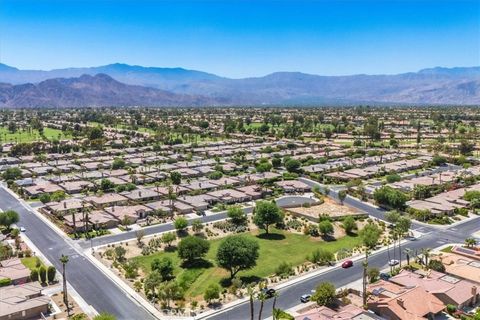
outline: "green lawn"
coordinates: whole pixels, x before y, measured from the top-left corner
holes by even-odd
[[[244,124],[244,128],[247,129],[257,129],[261,127],[263,123],[264,122],[253,122],[249,124]],[[271,124],[268,124],[269,127],[271,127]]]
[[[24,266],[31,270],[36,269],[36,265],[37,257],[24,257],[26,258],[21,258],[21,261]],[[45,265],[42,263],[41,261],[41,265]]]
[[[15,133],[11,133],[6,127],[0,127],[0,138],[2,142],[10,142],[27,143],[35,141],[40,141],[43,139],[40,135],[38,130],[32,130],[30,131],[18,129]],[[44,135],[48,140],[57,139],[63,140],[64,139],[70,139],[71,137],[67,135],[63,132],[61,130],[49,128],[44,128]]]
[[[300,265],[305,261],[307,256],[317,249],[322,248],[335,252],[343,248],[350,249],[361,244],[361,239],[358,237],[347,236],[335,241],[325,242],[314,239],[309,236],[277,230],[271,230],[276,233],[268,239],[246,233],[245,236],[256,239],[259,243],[260,247],[260,252],[256,267],[250,270],[243,271],[238,274],[244,281],[255,281],[273,274],[279,263],[284,261],[289,263],[293,266]],[[205,259],[212,265],[209,267],[184,269],[179,266],[181,262],[178,257],[176,252],[161,252],[147,256],[140,256],[135,258],[139,263],[145,272],[150,272],[150,265],[153,259],[169,256],[174,262],[176,267],[174,271],[177,281],[185,283],[187,288],[186,296],[195,297],[203,294],[206,287],[212,283],[220,283],[222,279],[228,278],[229,274],[226,270],[216,267],[215,258],[218,247],[222,239],[219,239],[210,241],[211,247]]]
[[[440,250],[442,252],[449,253],[453,252],[452,251],[453,246],[448,246]]]

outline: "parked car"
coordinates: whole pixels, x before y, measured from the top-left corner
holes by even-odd
[[[271,298],[275,294],[276,290],[272,288],[265,288],[260,291],[268,298]]]
[[[24,232],[27,230],[23,227],[21,227],[19,228],[20,232]]]
[[[343,262],[341,266],[343,267],[341,268],[349,268],[353,266],[353,261],[351,260],[347,260]]]
[[[389,266],[395,266],[399,264],[399,260],[393,259],[388,262]]]
[[[305,294],[300,297],[300,301],[303,303],[305,303],[309,301],[310,301],[311,295],[312,294]]]
[[[387,281],[389,280],[391,276],[387,273],[380,273],[379,276],[380,279]]]

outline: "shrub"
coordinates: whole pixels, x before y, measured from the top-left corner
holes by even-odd
[[[450,314],[454,314],[452,313],[456,312],[457,309],[455,305],[449,304],[446,306],[447,312]]]
[[[333,253],[325,249],[321,248],[320,248],[316,250],[307,258],[310,262],[315,263],[320,265],[324,265],[334,260],[334,256]]]
[[[163,281],[171,280],[169,279],[173,278],[173,275],[174,267],[173,262],[169,257],[163,257],[162,259],[156,258],[151,262],[151,270],[154,271],[158,271],[161,276]]]
[[[388,183],[392,183],[397,182],[401,180],[401,176],[397,174],[391,174],[387,176],[386,175],[386,179]]]
[[[332,284],[328,282],[323,282],[318,285],[316,289],[314,294],[312,295],[311,300],[316,302],[320,306],[328,306],[332,304],[334,302],[336,290],[333,284]]]
[[[188,223],[187,219],[183,217],[178,217],[174,222],[174,226],[177,231],[183,231],[187,228],[188,224]]]
[[[9,278],[4,278],[0,279],[0,287],[7,286],[11,284],[12,282],[13,281]]]
[[[30,280],[33,281],[38,281],[39,276],[38,271],[37,269],[32,269],[30,275]]]
[[[46,283],[47,277],[46,273],[46,269],[42,264],[38,270],[40,281],[42,284]]]
[[[428,266],[431,269],[435,271],[444,273],[445,271],[445,267],[442,263],[442,262],[438,260],[433,260],[433,259],[429,261]]]
[[[55,279],[56,271],[55,267],[51,266],[50,265],[47,269],[47,278],[49,283],[52,283]]]
[[[286,277],[292,275],[293,273],[292,265],[286,262],[283,262],[279,264],[276,269],[275,274],[282,277]]]
[[[40,201],[45,204],[46,203],[50,202],[51,200],[50,194],[46,193],[44,193],[40,195],[39,198]]]
[[[204,296],[205,302],[206,300],[209,304],[212,300],[219,299],[220,295],[220,287],[216,284],[210,284],[205,291]]]

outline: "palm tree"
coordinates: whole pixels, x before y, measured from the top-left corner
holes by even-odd
[[[431,249],[429,248],[423,248],[422,247],[421,252],[424,257],[425,266],[427,267],[428,265],[428,259],[430,255]]]
[[[470,237],[466,239],[465,238],[465,243],[466,247],[474,247],[477,243],[476,239],[471,237]]]
[[[66,265],[69,261],[69,257],[65,255],[61,254],[63,255],[59,259],[62,264],[62,268],[63,288],[63,301],[66,306],[67,310],[67,315],[69,315],[69,309],[68,298],[67,289],[66,270]]]
[[[83,210],[84,218],[83,216],[84,222],[84,231],[88,238],[88,228],[89,214],[91,211],[91,207],[87,205],[84,204]]]
[[[73,223],[73,229],[75,237],[76,237],[77,234],[76,223],[75,210],[71,210],[72,219]]]
[[[176,199],[176,195],[171,184],[170,186],[169,184],[168,189],[168,197],[170,206],[171,214],[175,213],[174,212],[174,200]]]
[[[273,320],[276,320],[276,312],[275,314],[276,307],[275,309],[276,305],[277,299],[279,296],[279,294],[276,290],[274,294],[273,295],[274,300],[273,298],[272,312]]]
[[[254,300],[255,290],[253,286],[251,285],[250,284],[247,288],[247,293],[249,296],[250,307],[251,319],[252,320],[254,319]]]
[[[408,248],[405,248],[404,251],[403,251],[406,256],[407,260],[407,265],[410,265],[410,255],[412,254],[412,250]]]
[[[363,268],[363,272],[362,287],[363,292],[362,296],[363,300],[363,305],[365,306],[367,303],[367,277],[368,259],[368,247],[365,252],[366,256],[365,255],[365,259],[362,264]]]
[[[260,302],[260,308],[258,318],[258,320],[262,320],[262,315],[264,304],[264,303],[267,298],[266,294],[261,291],[258,295],[257,297]]]

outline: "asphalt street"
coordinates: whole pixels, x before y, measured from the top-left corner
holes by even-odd
[[[17,224],[26,228],[26,234],[43,254],[58,270],[63,270],[58,258],[63,254],[68,255],[70,259],[67,265],[67,280],[88,304],[92,305],[98,312],[108,312],[115,315],[120,319],[130,320],[135,319],[156,319],[141,306],[138,305],[123,291],[78,251],[75,248],[73,241],[69,241],[60,236],[43,221],[32,212],[26,209],[19,201],[3,188],[0,188],[0,209],[5,210],[11,209],[18,212],[20,217],[20,222]]]
[[[353,267],[346,269],[341,268],[339,262],[336,267],[324,273],[282,289],[278,291],[279,295],[276,307],[285,310],[294,307],[300,303],[300,296],[312,292],[318,283],[327,281],[332,283],[338,288],[358,280],[362,278],[362,261],[356,261]],[[402,244],[402,251],[407,248],[419,253],[422,248],[434,248],[450,242],[463,242],[467,236],[480,228],[480,217],[474,220],[468,221],[461,225],[458,225],[454,228],[432,232],[423,236],[419,239]],[[250,313],[249,303],[246,302],[222,313],[216,314],[206,319],[225,320],[246,320]],[[388,268],[388,263],[389,257],[387,251],[383,251],[369,257],[368,262],[370,267],[376,267],[380,269]],[[264,305],[264,310],[262,318],[271,317],[273,300],[269,298]],[[256,315],[260,308],[258,300],[255,304]],[[390,258],[393,258],[393,254],[390,250]]]
[[[88,260],[81,255],[81,247],[73,241],[64,239],[48,226],[45,222],[23,206],[20,201],[5,190],[0,187],[0,208],[4,210],[12,209],[18,212],[20,216],[19,226],[24,226],[27,230],[27,235],[57,269],[61,270],[61,266],[58,260],[62,253],[70,256],[70,261],[67,267],[67,278],[70,283],[81,296],[98,311],[105,311],[117,315],[119,319],[153,319],[154,317],[134,301]],[[362,272],[362,264],[360,260],[348,269],[343,269],[338,266],[324,273],[284,288],[279,291],[280,296],[277,300],[277,308],[288,309],[299,303],[299,297],[303,294],[311,292],[319,282],[326,281],[332,282],[337,287],[341,287],[361,278]],[[463,242],[467,236],[480,229],[480,217],[445,229],[435,228],[416,223],[412,227],[425,234],[420,238],[406,243],[401,248],[408,248],[419,252],[421,248],[434,248],[449,242]],[[221,313],[208,317],[208,319],[237,319],[242,320],[248,318],[250,312],[248,303],[243,303]],[[360,209],[377,218],[383,218],[384,211],[373,207],[354,198],[346,198],[345,204]],[[92,240],[94,246],[106,243],[121,241],[135,237],[135,231]],[[369,256],[369,265],[382,269],[387,267],[388,253],[385,251]],[[150,227],[144,230],[147,235],[155,233],[174,230],[172,223]],[[205,222],[209,222],[226,218],[224,212],[199,218]],[[265,302],[263,317],[270,317],[272,309],[272,299]],[[89,242],[83,242],[82,247],[89,246]],[[254,309],[259,310],[259,305],[256,301]],[[329,196],[337,197],[334,190]]]

